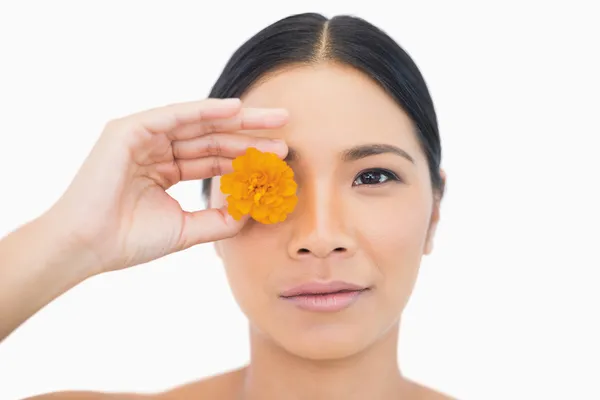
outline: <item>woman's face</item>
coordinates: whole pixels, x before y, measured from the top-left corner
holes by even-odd
[[[298,206],[285,222],[265,226],[251,220],[236,237],[215,243],[217,252],[223,261],[233,294],[249,320],[254,333],[266,337],[295,355],[313,359],[341,358],[357,353],[375,342],[397,323],[413,289],[422,256],[429,252],[438,215],[430,181],[427,161],[421,150],[409,118],[379,86],[357,71],[340,65],[300,66],[274,74],[243,97],[245,107],[283,107],[290,112],[290,121],[283,129],[248,133],[266,137],[283,138],[294,155],[289,161],[298,184]],[[343,281],[342,287],[350,285],[359,290],[327,295],[314,295],[315,288],[299,289],[303,296],[282,297],[286,291],[304,284],[326,284]],[[211,206],[219,207],[225,204],[225,197],[219,190],[219,178],[212,182]],[[319,288],[331,292],[341,287]]]

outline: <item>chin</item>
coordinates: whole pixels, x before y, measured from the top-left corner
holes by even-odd
[[[342,310],[335,312],[318,312],[301,310],[296,307],[290,307],[289,303],[279,301],[274,304],[268,302],[252,303],[252,307],[243,308],[250,322],[251,329],[257,339],[268,347],[273,345],[287,353],[300,358],[317,361],[331,361],[349,358],[362,353],[382,339],[393,325],[397,322],[395,308],[388,307],[368,297],[361,300]],[[381,312],[387,308],[388,312]]]
[[[369,332],[365,330],[365,326],[359,323],[350,325],[332,323],[298,329],[293,331],[280,332],[272,337],[279,345],[288,352],[298,357],[317,361],[336,360],[347,358],[362,352],[372,344],[376,340],[378,335],[373,332]]]

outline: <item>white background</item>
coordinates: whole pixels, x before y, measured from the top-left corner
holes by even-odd
[[[416,289],[405,315],[400,344],[400,363],[407,376],[462,399],[600,399],[599,166],[599,25],[595,2],[505,2],[425,1],[363,2],[302,0],[299,5],[282,5],[288,2],[206,0],[157,2],[108,1],[96,2],[0,2],[0,232],[1,236],[44,211],[62,194],[108,119],[156,106],[205,97],[231,53],[259,29],[289,14],[314,10],[330,17],[344,12],[362,16],[387,31],[414,57],[429,84],[439,115],[443,146],[443,165],[450,177],[434,254],[425,259]],[[243,365],[249,356],[245,320],[232,298],[222,269],[209,244],[132,269],[91,279],[57,299],[0,344],[0,399],[9,400],[48,391],[77,389],[152,392]],[[202,207],[198,181],[176,186],[171,192],[187,210]]]

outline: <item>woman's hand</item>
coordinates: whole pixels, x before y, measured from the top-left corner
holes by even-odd
[[[287,122],[287,113],[280,109],[244,109],[238,99],[207,99],[202,101],[178,104],[146,111],[113,121],[107,124],[98,141],[66,192],[49,211],[47,220],[59,225],[64,237],[83,259],[92,260],[90,275],[120,269],[147,262],[197,244],[231,237],[240,230],[245,221],[234,221],[224,209],[210,209],[193,212],[185,212],[166,190],[180,181],[204,179],[232,171],[231,160],[242,154],[251,146],[276,153],[283,157],[288,153],[285,143],[240,133],[240,130],[262,130],[280,127]]]

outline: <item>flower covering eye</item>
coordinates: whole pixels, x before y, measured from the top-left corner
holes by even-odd
[[[233,160],[234,171],[221,177],[220,190],[227,195],[228,213],[236,220],[240,220],[243,215],[249,215],[258,222],[265,224],[272,224],[285,221],[288,215],[294,210],[298,200],[296,195],[297,185],[294,179],[294,172],[288,164],[273,153],[262,152],[254,148],[248,148],[245,154],[240,156]]]

